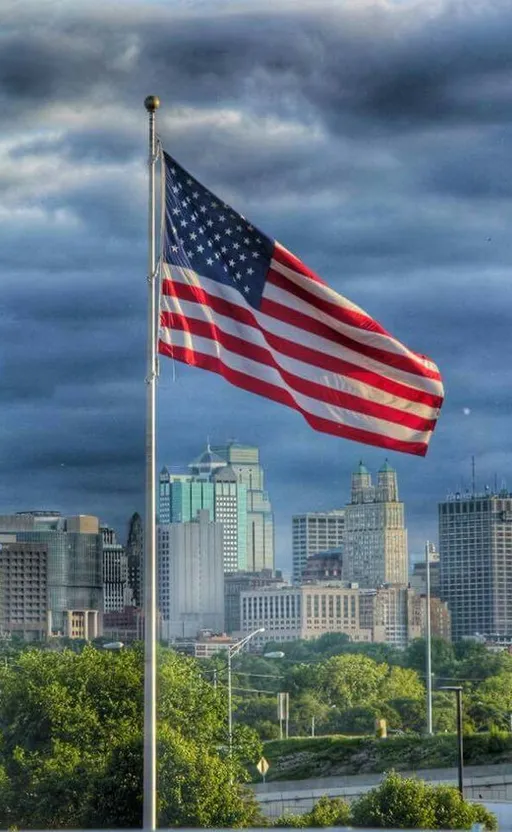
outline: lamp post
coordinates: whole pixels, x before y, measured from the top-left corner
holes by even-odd
[[[233,733],[232,714],[232,658],[241,651],[248,642],[256,635],[265,632],[264,628],[259,628],[248,635],[239,641],[229,646],[227,652],[227,657],[228,663],[227,665],[228,673],[228,750],[230,761],[232,757],[232,738]]]
[[[459,791],[462,797],[464,796],[463,785],[463,731],[462,708],[462,687],[458,686],[444,686],[439,688],[439,690],[447,691],[451,691],[456,694],[457,714],[457,730],[458,752],[458,785]]]
[[[432,715],[432,663],[431,640],[431,593],[430,570],[430,545],[428,541],[425,545],[426,575],[426,679],[427,701],[427,734],[431,736],[433,732]]]

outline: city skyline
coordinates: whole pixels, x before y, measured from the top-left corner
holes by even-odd
[[[157,127],[167,149],[206,185],[300,257],[335,289],[364,308],[412,349],[433,357],[443,373],[448,395],[426,460],[388,455],[400,478],[412,554],[436,536],[436,505],[446,494],[471,485],[471,455],[476,457],[479,489],[512,470],[512,447],[508,427],[511,399],[507,309],[510,305],[508,206],[512,193],[505,171],[512,147],[508,40],[512,11],[487,1],[463,10],[449,0],[412,2],[282,3],[148,3],[132,0],[122,11],[93,2],[76,6],[53,3],[50,12],[31,2],[8,6],[2,55],[4,131],[0,142],[3,360],[0,511],[42,507],[94,514],[125,538],[130,514],[143,511],[146,288],[147,121],[142,102],[148,93],[161,96]],[[371,470],[383,464],[383,452],[313,432],[294,412],[234,388],[207,372],[162,361],[159,397],[158,464],[186,464],[209,433],[213,444],[235,436],[260,448],[276,519],[277,566],[290,560],[292,515],[343,507],[351,469],[361,456]],[[294,33],[283,58],[282,39]]]

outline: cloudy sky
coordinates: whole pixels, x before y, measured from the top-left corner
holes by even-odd
[[[512,86],[512,7],[503,0],[271,0],[125,2],[3,1],[0,54],[0,242],[2,350],[1,354],[0,513],[37,507],[98,514],[124,537],[129,514],[143,508],[147,120],[142,101],[149,92],[161,96],[158,130],[166,149],[207,186],[299,256],[336,289],[361,306],[415,351],[431,355],[443,372],[448,396],[426,460],[391,453],[406,505],[412,552],[436,536],[437,500],[471,483],[471,455],[476,457],[477,485],[512,483],[512,280]],[[277,565],[289,566],[292,513],[340,507],[347,500],[350,472],[360,457],[373,469],[383,462],[385,453],[313,432],[297,413],[232,387],[215,375],[163,360],[159,395],[158,462],[180,471],[206,444],[231,438],[259,445],[276,517]]]

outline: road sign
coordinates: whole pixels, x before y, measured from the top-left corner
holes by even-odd
[[[264,777],[269,769],[270,765],[266,758],[262,757],[261,758],[257,764],[257,768],[261,775]]]

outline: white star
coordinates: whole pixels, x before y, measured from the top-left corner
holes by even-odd
[[[241,225],[237,225],[236,228],[237,231],[242,231],[242,227]]]
[[[250,290],[249,286],[246,285],[244,288],[244,291],[247,295],[250,291]]]
[[[249,245],[250,241],[251,240],[247,237],[245,237],[243,242],[247,245]]]
[[[225,235],[226,233],[229,237],[232,233],[232,229],[231,228],[227,228],[225,231]]]
[[[246,256],[242,253],[239,257],[239,258],[241,261],[245,261],[246,260]]]
[[[206,223],[207,226],[209,227],[213,226],[213,221],[210,219],[208,219]]]
[[[188,226],[188,222],[185,220],[181,220],[180,225],[185,228],[186,227]]]
[[[189,200],[187,199],[183,199],[185,200],[182,200],[181,204],[186,208]]]
[[[176,174],[176,170],[175,167],[171,167],[171,169],[170,170],[173,175]]]
[[[242,276],[240,272],[237,272],[235,276],[237,280],[240,280]]]
[[[214,201],[211,202],[211,207],[214,208],[218,207],[218,203]]]
[[[197,248],[197,250],[199,253],[203,253],[204,251],[204,247],[201,245],[200,244]]]
[[[217,242],[218,241],[221,239],[219,234],[217,232],[214,236],[214,238]]]
[[[195,253],[191,250],[187,251],[187,254],[188,258],[192,258],[194,254]]]
[[[176,207],[172,209],[172,214],[174,215],[178,215],[180,213],[180,209]]]
[[[216,251],[214,254],[215,258],[218,259],[220,258],[220,256],[219,252]]]
[[[198,199],[199,195],[199,193],[200,192],[194,191],[192,195],[194,199]]]
[[[192,184],[192,180],[189,178],[186,180],[186,184],[190,186]]]
[[[228,250],[226,246],[222,246],[220,250],[224,255],[227,251]]]
[[[206,260],[206,263],[211,266],[212,264],[213,266],[213,262],[214,262],[212,258],[211,257]]]
[[[232,267],[235,265],[235,261],[233,260],[229,260],[228,263],[229,261],[229,266]]]
[[[225,218],[226,219],[224,214],[219,215],[219,218],[218,218],[220,222],[225,222]]]
[[[178,246],[174,245],[172,246],[171,247],[172,252],[174,252],[174,253],[178,251]]]
[[[207,242],[209,247],[213,247],[213,244],[211,240],[209,238]]]
[[[238,243],[236,241],[233,245],[233,248],[236,250],[240,247]]]
[[[200,206],[200,211],[203,213],[205,213],[207,210],[205,206],[203,205]]]
[[[198,228],[198,232],[202,234],[206,231],[205,230],[203,226],[199,226]]]
[[[172,185],[172,190],[174,194],[178,193],[178,189],[179,190],[177,186],[175,184],[173,187]]]
[[[252,275],[254,272],[255,271],[251,268],[249,268],[248,267],[247,272],[248,275]]]
[[[259,257],[259,253],[255,251],[253,252],[252,253],[252,257],[256,259]]]
[[[194,241],[197,239],[197,234],[194,232],[190,234],[190,239]]]

